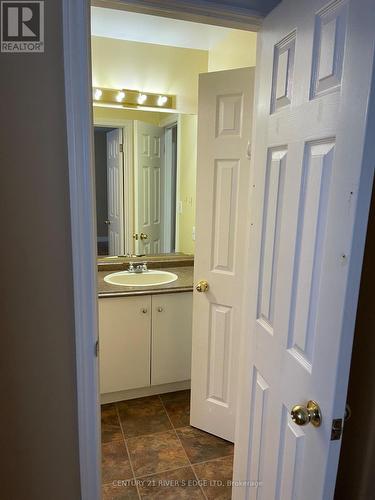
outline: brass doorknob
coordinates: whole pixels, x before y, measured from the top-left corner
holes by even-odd
[[[197,283],[196,288],[196,290],[199,292],[205,292],[209,289],[209,285],[207,281],[205,280],[201,280]]]
[[[148,239],[148,235],[142,232],[141,232],[139,236],[141,240],[146,240]]]
[[[321,424],[322,419],[321,412],[319,405],[315,401],[309,400],[306,406],[300,405],[296,405],[292,407],[291,414],[291,418],[297,425],[302,426],[306,425],[309,423],[318,428]]]
[[[106,220],[104,221],[106,225],[110,225],[111,223],[111,221],[110,220]]]
[[[139,237],[138,233],[133,233],[133,238],[134,240],[138,240],[139,238]]]

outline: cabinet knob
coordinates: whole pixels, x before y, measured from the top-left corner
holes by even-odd
[[[158,306],[160,307],[157,308],[158,312],[163,312],[163,307]]]
[[[147,314],[148,310],[147,308],[142,308],[141,311],[143,314]]]

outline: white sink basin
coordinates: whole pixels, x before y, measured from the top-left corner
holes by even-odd
[[[158,270],[149,270],[142,273],[131,273],[127,271],[123,271],[110,274],[104,277],[104,281],[113,285],[126,286],[141,286],[139,287],[151,286],[170,283],[177,280],[178,276],[175,274],[170,272]]]

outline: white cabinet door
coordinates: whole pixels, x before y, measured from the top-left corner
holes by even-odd
[[[152,350],[151,373],[151,385],[156,385],[181,381],[190,379],[191,375],[191,353],[192,331],[192,292],[185,293],[165,294],[152,297],[152,312],[153,316],[152,327]]]
[[[150,385],[150,347],[151,325],[151,296],[125,297],[99,299],[99,306],[100,365],[100,385],[101,393],[106,393],[148,386]]]

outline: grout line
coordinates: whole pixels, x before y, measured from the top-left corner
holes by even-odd
[[[115,408],[116,406],[116,411],[117,417],[119,421],[120,427],[122,434],[124,443],[127,453],[130,466],[133,475],[133,479],[135,483],[136,491],[137,489],[138,498],[141,500],[141,496],[139,490],[138,485],[136,481],[136,478],[132,462],[131,457],[127,443],[125,437],[122,424],[119,413],[118,408],[116,403]]]
[[[200,490],[205,500],[207,500],[207,497],[201,485],[198,477],[189,458],[180,438],[175,427],[174,426],[171,420],[167,410],[162,399],[160,395],[158,396],[171,424],[177,438],[184,452],[189,464],[190,464],[190,467],[193,472],[194,476],[196,479]]]

